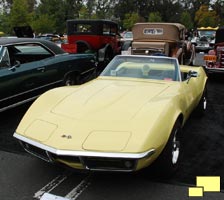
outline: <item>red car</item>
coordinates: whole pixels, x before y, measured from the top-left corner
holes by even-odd
[[[61,46],[64,50],[70,53],[82,53],[89,52],[96,53],[99,62],[103,62],[107,63],[115,56],[113,55],[119,54],[121,49],[119,40],[118,27],[117,23],[107,20],[67,20],[67,37],[68,43]]]
[[[223,73],[224,71],[224,36],[223,38],[224,32],[224,27],[220,27],[216,32],[215,42],[215,46],[214,49],[209,51],[207,56],[206,54],[204,57],[205,63],[206,61],[205,69],[207,73]]]

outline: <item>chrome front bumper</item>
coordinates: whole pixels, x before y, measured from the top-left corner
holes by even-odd
[[[65,161],[63,163],[77,163],[83,166],[83,168],[88,170],[107,171],[135,171],[137,164],[138,160],[142,159],[146,159],[150,157],[155,153],[155,149],[151,149],[145,152],[139,153],[126,153],[104,152],[84,151],[62,150],[53,148],[30,139],[20,135],[14,132],[14,137],[18,139],[25,150],[29,153],[35,156],[48,162],[57,162],[57,160]]]

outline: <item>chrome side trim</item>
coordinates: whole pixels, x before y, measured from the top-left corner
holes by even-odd
[[[64,150],[56,149],[40,143],[36,141],[30,139],[20,135],[15,132],[13,136],[19,140],[20,140],[34,146],[39,148],[57,155],[70,156],[82,156],[95,157],[114,158],[121,158],[138,159],[145,158],[149,157],[155,153],[155,149],[151,149],[145,152],[139,153],[114,153],[110,152],[104,153],[106,152],[85,151],[78,151]]]
[[[38,97],[40,95],[36,96],[35,96],[31,98],[21,101],[11,105],[4,107],[0,109],[0,112],[6,111],[7,110],[18,106],[26,103],[32,101]]]
[[[81,75],[85,74],[91,71],[93,71],[97,68],[96,67],[92,67],[94,68],[91,68],[87,70],[82,72]]]
[[[62,82],[62,80],[58,80],[60,81],[56,81],[42,86],[35,88],[31,90],[28,90],[24,92],[14,95],[11,96],[3,99],[0,99],[0,102],[10,100],[8,99],[19,97],[17,96],[25,95],[26,94],[37,90],[40,89],[53,85],[58,84]]]

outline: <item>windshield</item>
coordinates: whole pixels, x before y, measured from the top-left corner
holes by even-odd
[[[105,69],[101,74],[101,76],[121,77],[132,78],[150,79],[161,80],[176,81],[180,81],[180,76],[178,67],[178,63],[177,59],[173,58],[166,57],[160,56],[116,56],[108,65]]]
[[[209,31],[207,30],[205,31],[204,29],[203,31],[201,30],[199,31],[198,32],[199,36],[202,37],[204,36],[212,38],[213,37],[214,39],[216,31],[210,30]]]

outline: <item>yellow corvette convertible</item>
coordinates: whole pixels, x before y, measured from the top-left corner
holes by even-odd
[[[181,131],[182,127],[193,110],[197,107],[197,112],[202,114],[206,109],[207,102],[206,95],[206,85],[207,77],[202,67],[179,66],[178,59],[162,56],[119,55],[112,60],[98,78],[82,85],[61,87],[49,91],[40,96],[29,109],[20,123],[14,135],[20,142],[26,151],[46,161],[60,163],[76,169],[98,170],[105,171],[122,171],[127,172],[136,171],[149,166],[153,163],[169,173],[174,171],[178,165],[181,152]]]

